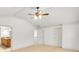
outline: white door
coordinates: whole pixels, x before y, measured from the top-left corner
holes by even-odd
[[[57,42],[58,47],[62,47],[62,27],[58,27],[60,28],[56,28],[55,31],[56,35],[55,33],[56,36]]]
[[[38,29],[38,33],[36,34],[38,34],[37,39],[38,37],[38,43],[40,44],[44,44],[44,33],[42,29]]]

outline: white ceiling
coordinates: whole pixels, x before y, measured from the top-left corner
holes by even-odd
[[[11,7],[0,7],[0,16],[11,16],[15,14],[20,10],[23,9],[21,8],[13,7],[15,8]]]
[[[45,7],[39,8],[42,10],[49,13],[49,15],[47,16],[43,16],[42,19],[37,19],[36,21],[33,17],[33,16],[27,14],[29,13],[33,13],[33,12],[35,9],[35,7],[30,8],[32,7],[25,7],[27,8],[19,7],[20,8],[16,7],[12,8],[14,7],[6,7],[2,8],[1,6],[0,11],[0,16],[9,16],[7,15],[11,16],[10,15],[16,16],[30,22],[31,23],[35,25],[37,25],[43,27],[55,25],[62,24],[67,24],[74,23],[78,23],[79,21],[79,8],[77,7]]]

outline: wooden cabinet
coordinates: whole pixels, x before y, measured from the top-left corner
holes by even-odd
[[[1,40],[1,45],[8,48],[11,47],[11,39],[8,37],[2,37]]]

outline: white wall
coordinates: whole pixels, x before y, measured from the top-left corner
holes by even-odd
[[[8,25],[12,27],[12,49],[15,49],[25,47],[33,44],[33,34],[34,28],[31,24],[24,20],[18,18],[12,17],[0,17],[0,24],[3,25]]]
[[[0,35],[0,46],[1,44],[1,34]],[[1,29],[0,28],[0,33],[1,33]]]
[[[54,26],[42,29],[44,30],[44,43],[48,45],[58,46],[61,47],[62,45],[62,28],[59,24],[58,26]]]
[[[62,46],[63,48],[72,49],[76,49],[74,50],[79,49],[79,24],[70,24],[68,25],[63,25],[63,35]]]

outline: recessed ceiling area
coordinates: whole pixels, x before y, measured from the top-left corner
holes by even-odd
[[[61,24],[65,24],[78,23],[79,21],[79,8],[77,7],[41,7],[40,9],[50,14],[47,16],[42,16],[42,19],[37,19],[35,20],[33,16],[29,15],[28,14],[28,13],[32,13],[36,10],[35,7],[0,7],[0,17],[5,16],[14,16],[22,19],[26,21],[28,21],[33,24],[37,26],[44,27],[55,25]]]

